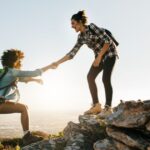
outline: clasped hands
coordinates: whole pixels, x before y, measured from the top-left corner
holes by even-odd
[[[98,67],[102,60],[102,56],[100,55],[98,55],[95,59],[93,63],[93,67]],[[48,64],[48,69],[56,69],[59,65],[59,61],[55,62],[54,62],[49,65]],[[34,81],[40,84],[43,84],[43,81],[40,79],[32,79],[32,81]]]
[[[59,65],[59,63],[57,62],[52,62],[54,63],[50,64],[50,68],[52,69],[56,69]]]

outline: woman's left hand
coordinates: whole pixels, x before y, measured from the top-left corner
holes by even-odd
[[[93,65],[94,67],[98,67],[101,62],[102,58],[102,57],[99,56],[94,60]]]

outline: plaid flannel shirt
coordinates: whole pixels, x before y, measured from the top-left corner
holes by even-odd
[[[91,23],[91,24],[87,26],[85,32],[79,34],[78,37],[77,41],[75,45],[72,50],[68,53],[66,54],[71,58],[73,58],[79,50],[82,45],[85,44],[91,49],[94,51],[95,57],[97,57],[97,56],[100,52],[102,48],[105,43],[110,43],[109,48],[106,53],[105,53],[103,57],[103,61],[107,59],[108,57],[117,56],[118,56],[116,49],[115,43],[112,40],[106,33],[104,29],[102,28],[97,27],[95,24]],[[94,33],[91,31],[92,29],[94,32]]]

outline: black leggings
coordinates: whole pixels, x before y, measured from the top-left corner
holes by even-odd
[[[115,65],[116,57],[114,56],[115,57],[108,58],[103,62],[100,63],[99,67],[95,67],[92,65],[87,76],[89,87],[93,102],[93,104],[95,104],[99,102],[97,90],[97,86],[96,85],[95,80],[98,74],[103,70],[103,74],[102,79],[104,86],[105,90],[106,100],[105,105],[111,106],[112,100],[113,91],[111,83],[111,77],[114,65]]]

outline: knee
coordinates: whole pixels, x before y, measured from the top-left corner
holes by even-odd
[[[22,104],[21,109],[21,113],[24,113],[22,112],[27,113],[28,109],[27,111],[28,108],[27,105]]]

